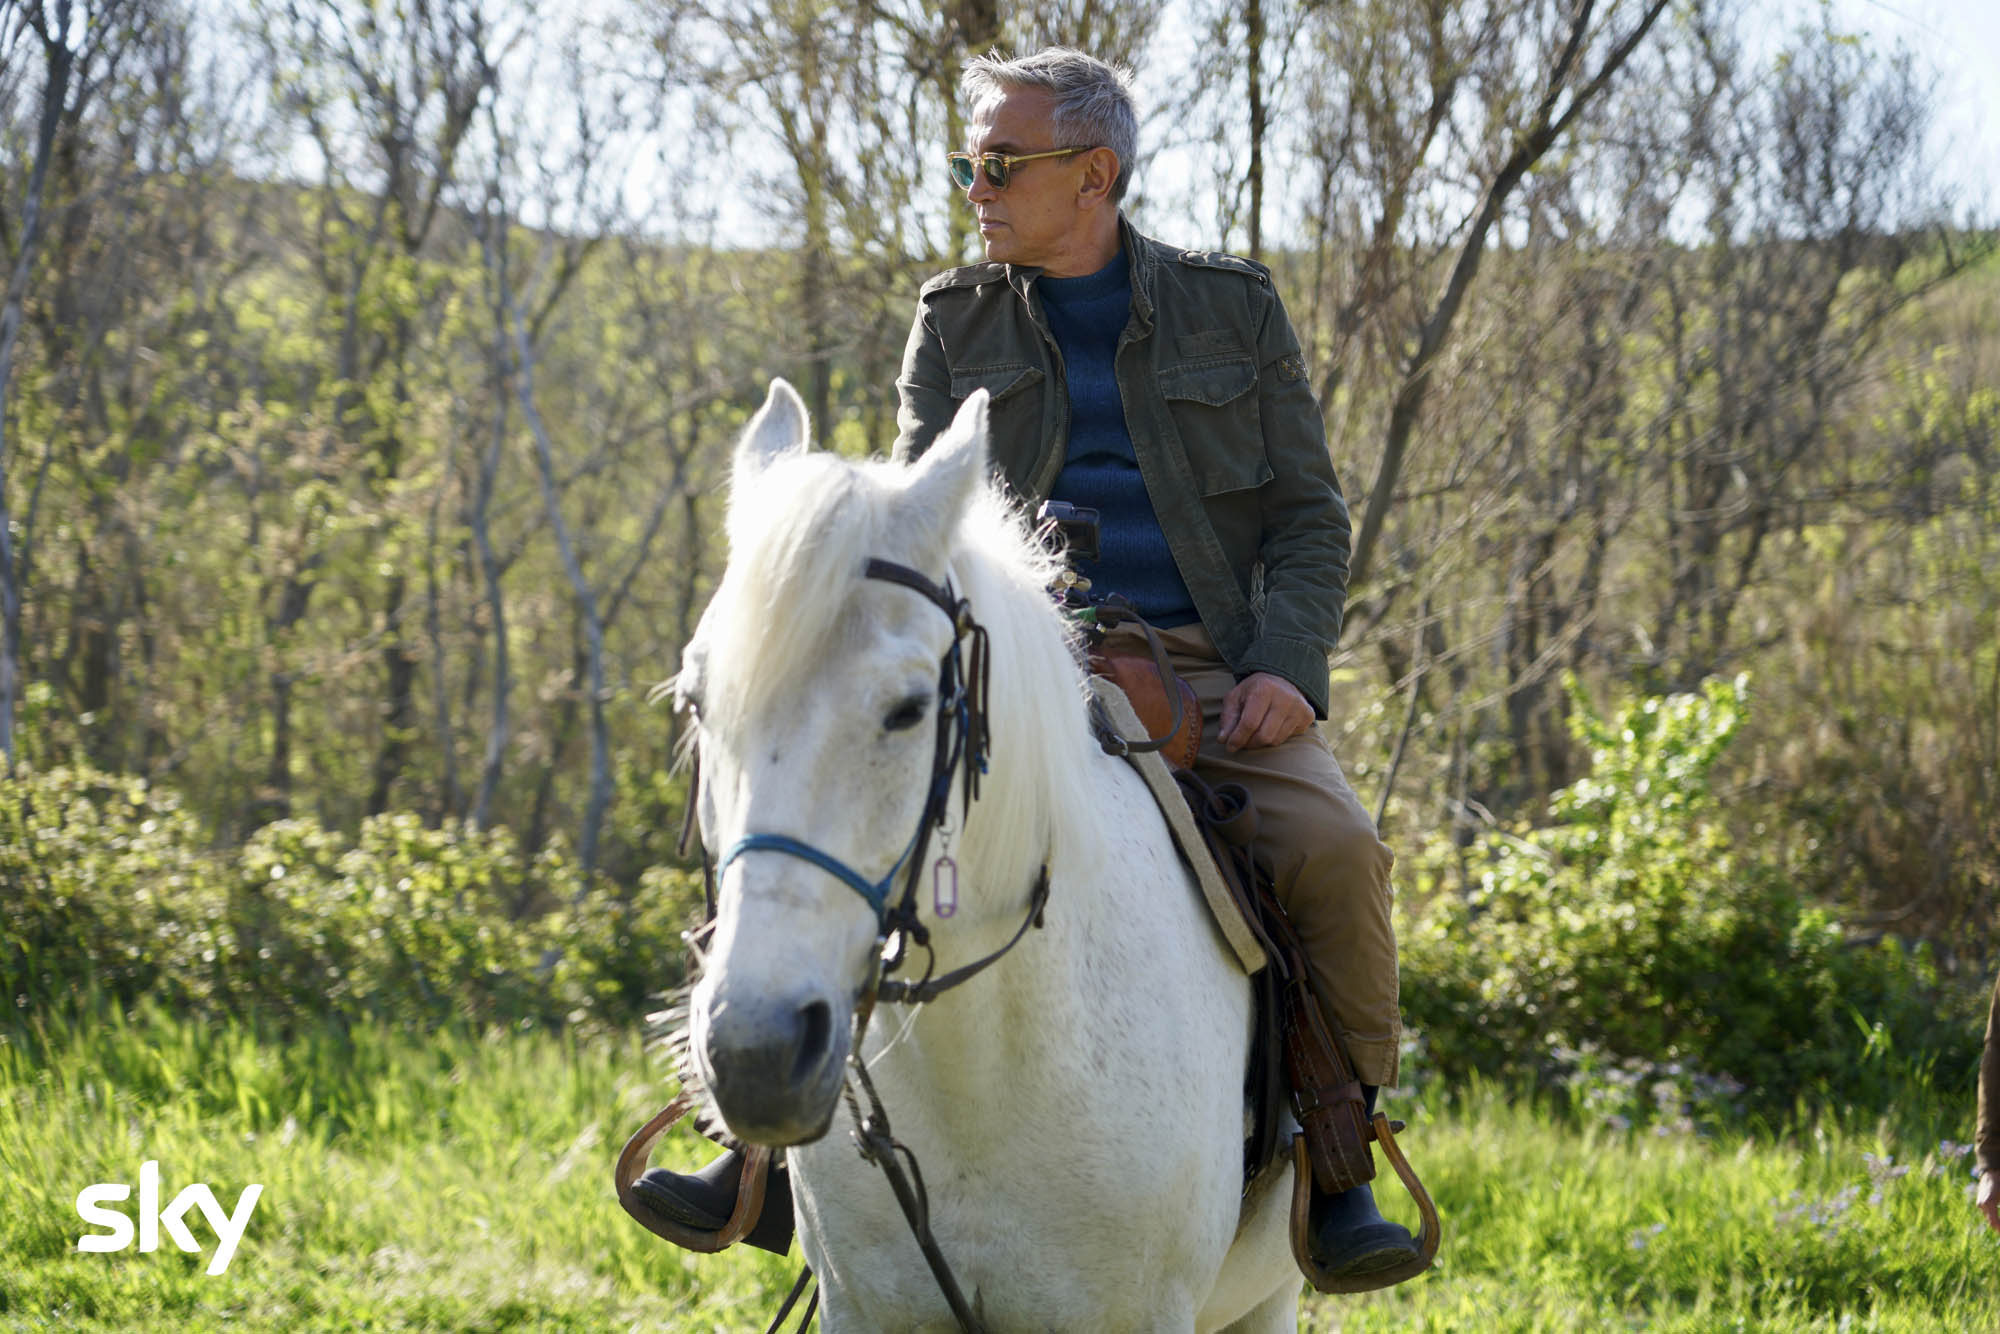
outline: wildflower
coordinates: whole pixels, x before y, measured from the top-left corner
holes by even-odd
[[[1885,1191],[1898,1179],[1909,1172],[1909,1164],[1897,1165],[1892,1155],[1877,1156],[1863,1153],[1863,1161],[1873,1186],[1869,1199],[1870,1206],[1879,1206],[1883,1200]]]
[[[1634,1230],[1628,1239],[1628,1246],[1634,1250],[1642,1250],[1646,1248],[1650,1240],[1665,1230],[1666,1226],[1665,1222],[1658,1222],[1649,1227]]]
[[[1775,1211],[1774,1221],[1781,1225],[1803,1220],[1824,1230],[1829,1237],[1835,1235],[1840,1224],[1845,1220],[1859,1194],[1859,1187],[1849,1186],[1826,1200],[1804,1200],[1799,1192],[1794,1191],[1789,1199],[1800,1202],[1792,1208]]]

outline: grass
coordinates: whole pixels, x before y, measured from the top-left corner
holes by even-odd
[[[0,1330],[760,1330],[791,1280],[790,1263],[747,1250],[713,1258],[682,1255],[626,1220],[609,1195],[609,1163],[621,1138],[665,1099],[656,1065],[635,1037],[562,1038],[544,1033],[408,1036],[373,1030],[278,1035],[148,1013],[7,1036],[0,1056]],[[1672,1330],[1871,1331],[2000,1329],[2000,1239],[1975,1226],[1965,1160],[1939,1147],[1969,1132],[1970,1110],[1916,1094],[1894,1125],[1847,1126],[1834,1116],[1801,1137],[1702,1137],[1587,1130],[1491,1088],[1471,1089],[1434,1117],[1418,1106],[1406,1141],[1450,1228],[1438,1273],[1385,1294],[1303,1302],[1304,1330]],[[144,1159],[160,1160],[164,1193],[204,1180],[228,1208],[251,1181],[266,1187],[229,1272],[206,1277],[206,1255],[79,1252],[75,1193],[93,1181],[135,1182]],[[684,1139],[670,1153],[691,1162],[704,1147]]]
[[[1972,1108],[1913,1106],[1899,1126],[1841,1127],[1833,1116],[1798,1138],[1662,1135],[1577,1128],[1481,1088],[1436,1123],[1414,1118],[1410,1143],[1450,1229],[1436,1274],[1423,1282],[1341,1303],[1315,1301],[1306,1327],[1316,1330],[1529,1331],[1635,1329],[1686,1331],[1967,1331],[2000,1329],[2000,1238],[1988,1233],[1970,1204],[1968,1158],[1945,1144],[1941,1125],[1968,1134]]]
[[[635,1037],[578,1042],[542,1033],[405,1037],[378,1030],[309,1031],[283,1042],[241,1026],[206,1026],[145,1014],[0,1045],[0,1330],[740,1330],[789,1287],[783,1262],[684,1257],[627,1220],[609,1194],[609,1166],[619,1142],[666,1099],[651,1059]],[[265,1185],[245,1238],[225,1275],[205,1275],[206,1255],[185,1255],[165,1241],[156,1253],[78,1253],[75,1192],[95,1181],[135,1182],[143,1159],[160,1160],[164,1195],[192,1181],[208,1182],[227,1209],[250,1182]],[[675,1142],[672,1150],[691,1162],[699,1144]]]

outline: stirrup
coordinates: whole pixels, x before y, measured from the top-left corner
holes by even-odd
[[[649,1156],[656,1142],[695,1107],[695,1099],[684,1091],[629,1138],[614,1166],[614,1183],[620,1204],[631,1217],[657,1235],[682,1248],[705,1254],[716,1253],[742,1240],[762,1214],[772,1151],[763,1146],[747,1147],[734,1208],[725,1224],[719,1230],[695,1229],[662,1214],[634,1190],[634,1185],[647,1169]]]
[[[1354,1293],[1392,1286],[1419,1275],[1432,1266],[1441,1238],[1441,1225],[1432,1200],[1393,1138],[1404,1123],[1391,1121],[1385,1113],[1376,1112],[1372,1120],[1372,1133],[1419,1210],[1421,1225],[1416,1241],[1418,1255],[1412,1260],[1374,1272],[1343,1277],[1332,1274],[1311,1252],[1310,1206],[1315,1188],[1305,1135],[1297,1134],[1293,1137],[1294,1188],[1290,1223],[1290,1234],[1295,1261],[1311,1286],[1320,1293]]]

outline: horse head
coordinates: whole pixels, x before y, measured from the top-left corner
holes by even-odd
[[[774,1146],[806,1143],[823,1135],[838,1104],[858,998],[880,964],[882,915],[859,886],[897,887],[932,784],[941,660],[955,641],[952,619],[909,589],[863,577],[870,558],[895,561],[943,585],[955,531],[986,477],[986,395],[975,393],[931,450],[913,466],[855,462],[810,449],[808,415],[792,387],[777,379],[735,449],[726,527],[731,553],[722,581],[684,655],[675,696],[692,717],[702,779],[698,812],[705,844],[720,855],[716,923],[690,1009],[690,1045],[697,1072],[728,1128],[746,1141]]]

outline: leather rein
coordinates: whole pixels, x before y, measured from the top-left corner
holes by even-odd
[[[990,741],[987,712],[989,670],[988,635],[947,580],[942,586],[908,566],[871,557],[864,570],[865,577],[904,586],[929,600],[953,622],[953,639],[940,661],[936,736],[927,799],[912,838],[893,868],[873,882],[834,856],[786,834],[750,833],[737,840],[711,870],[704,854],[704,877],[711,922],[715,912],[715,881],[736,859],[753,852],[778,852],[807,862],[833,875],[862,897],[876,914],[878,928],[869,975],[857,1000],[844,1096],[854,1125],[853,1138],[861,1157],[883,1171],[941,1291],[963,1331],[984,1334],[932,1232],[927,1193],[914,1155],[895,1136],[861,1054],[863,1037],[877,1002],[922,1004],[967,981],[1010,951],[1032,927],[1041,927],[1050,887],[1047,863],[1040,868],[1024,920],[1004,946],[968,964],[936,977],[930,929],[918,916],[917,896],[931,835],[947,823],[953,777],[960,779],[966,808],[979,796],[980,778],[987,772]],[[923,976],[905,980],[888,976],[908,962],[912,946],[926,952]],[[694,824],[699,769],[697,760],[683,833],[683,849]],[[806,1284],[807,1269],[770,1328],[781,1325]],[[904,876],[902,895],[892,907],[889,901],[899,874]],[[934,883],[943,875],[947,857],[933,868]],[[935,905],[937,916],[949,916],[941,897]],[[869,1106],[864,1113],[856,1094],[857,1083]],[[954,903],[956,868],[952,867]]]

